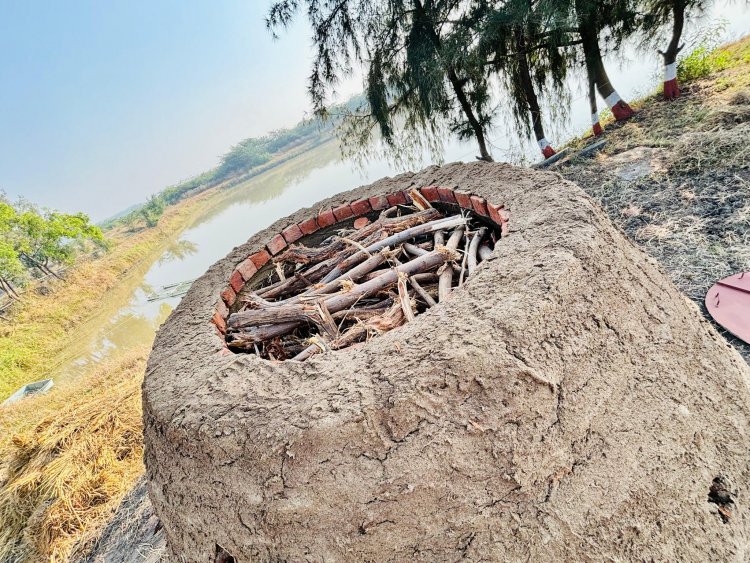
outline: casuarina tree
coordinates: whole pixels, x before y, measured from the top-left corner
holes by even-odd
[[[666,50],[658,50],[664,61],[664,96],[668,101],[680,97],[680,90],[677,81],[677,57],[684,45],[680,44],[686,21],[691,14],[697,14],[704,11],[708,4],[706,0],[643,0],[641,7],[643,14],[641,26],[647,36],[654,38],[660,35],[663,29],[671,24],[671,35]]]
[[[315,110],[324,114],[331,92],[342,78],[350,73],[355,63],[365,66],[366,111],[348,116],[357,134],[348,138],[363,146],[373,141],[371,133],[376,127],[386,144],[396,151],[401,150],[399,130],[416,142],[426,135],[438,142],[442,141],[442,130],[447,129],[463,138],[473,138],[478,145],[480,160],[492,160],[486,135],[491,123],[486,75],[475,63],[468,49],[472,36],[466,3],[455,0],[385,0],[370,2],[362,0],[344,0],[334,3],[321,3],[316,0],[282,0],[272,5],[267,22],[269,28],[275,31],[291,22],[296,14],[304,6],[311,26],[315,53],[308,88]]]
[[[480,35],[479,48],[481,59],[499,78],[510,98],[512,112],[521,135],[527,135],[531,129],[543,154],[547,158],[556,153],[545,135],[539,93],[552,89],[556,100],[565,96],[565,82],[568,66],[567,49],[580,42],[571,37],[569,30],[564,24],[565,11],[558,12],[558,4],[547,0],[509,0],[505,2],[478,2],[474,13],[481,13],[477,24]]]
[[[600,43],[602,33],[606,31],[605,37],[618,48],[622,40],[636,30],[636,13],[630,0],[573,0],[577,29],[580,38],[586,72],[589,79],[612,112],[617,122],[629,119],[633,114],[633,110],[620,96],[615,89],[605,68]],[[595,120],[598,124],[598,115]]]

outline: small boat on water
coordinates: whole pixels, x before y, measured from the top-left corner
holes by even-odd
[[[52,379],[45,379],[24,385],[2,403],[2,406],[7,406],[31,395],[35,395],[45,393],[51,389],[54,384]]]

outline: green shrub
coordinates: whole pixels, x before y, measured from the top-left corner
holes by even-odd
[[[730,55],[723,49],[713,49],[705,43],[701,43],[686,56],[681,58],[678,62],[677,74],[679,82],[686,82],[705,77],[722,70],[726,68],[730,65]]]

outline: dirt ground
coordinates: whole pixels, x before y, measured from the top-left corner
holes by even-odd
[[[726,88],[728,71],[710,79],[693,83],[675,103],[650,99],[632,120],[622,125],[609,125],[605,137],[607,145],[604,151],[592,158],[575,159],[557,168],[561,174],[581,187],[604,208],[610,218],[641,248],[656,259],[678,288],[699,306],[704,315],[710,319],[703,302],[708,289],[718,280],[735,273],[750,270],[750,120],[750,90],[742,81],[734,88]],[[746,360],[750,362],[750,346],[720,329]]]
[[[147,495],[147,487],[145,478],[141,478],[131,492],[125,497],[88,556],[77,561],[77,563],[156,563],[161,560],[165,547],[165,539],[162,528]]]

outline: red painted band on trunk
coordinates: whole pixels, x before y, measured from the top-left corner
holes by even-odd
[[[598,121],[597,123],[592,126],[594,136],[599,136],[603,134],[603,130],[601,125]]]
[[[617,121],[623,121],[628,119],[634,115],[634,111],[632,109],[627,103],[620,99],[611,109],[612,113]]]
[[[545,158],[549,158],[555,154],[556,154],[556,152],[552,146],[548,145],[542,149],[542,154],[543,154]]]
[[[678,85],[676,78],[664,82],[664,95],[665,99],[670,100],[676,99],[680,96],[681,92]]]

